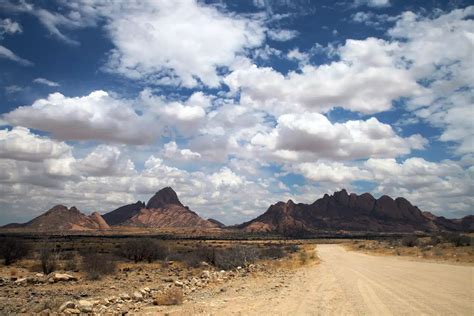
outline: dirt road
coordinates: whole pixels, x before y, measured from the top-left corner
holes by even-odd
[[[282,276],[282,279],[263,280],[256,279],[241,285],[235,284],[230,288],[209,297],[204,297],[179,307],[167,308],[163,310],[153,310],[169,313],[173,315],[190,314],[219,315],[474,315],[474,267],[410,261],[394,257],[385,257],[373,256],[347,251],[338,245],[320,245],[317,249],[321,261],[319,265],[303,268],[290,276]]]

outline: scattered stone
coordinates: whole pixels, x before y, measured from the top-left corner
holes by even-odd
[[[64,314],[69,315],[77,315],[81,313],[82,312],[78,309],[74,308],[68,308],[63,311]]]
[[[175,285],[179,287],[183,287],[184,285],[184,283],[178,280],[177,279],[174,283]]]
[[[126,293],[122,293],[121,295],[120,293],[120,298],[123,300],[129,300],[131,299],[130,295]]]
[[[69,274],[61,273],[55,273],[52,278],[52,279],[54,282],[67,281],[77,281],[78,279],[78,278]]]
[[[201,277],[201,278],[206,279],[210,278],[210,272],[208,270],[204,270],[203,272],[202,270]]]
[[[15,284],[19,285],[23,285],[27,283],[27,279],[25,276],[24,278],[20,278],[14,281]]]
[[[77,306],[80,311],[86,313],[92,312],[93,304],[92,302],[85,300],[79,300]]]
[[[143,296],[140,292],[136,291],[133,293],[133,298],[140,301],[143,300]]]
[[[63,312],[66,309],[74,309],[75,307],[75,303],[71,301],[67,301],[61,305],[58,310],[59,312]]]

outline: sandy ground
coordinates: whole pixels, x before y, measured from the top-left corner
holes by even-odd
[[[385,257],[373,256],[345,250],[343,247],[335,245],[319,245],[317,249],[321,261],[320,265],[312,265],[299,269],[295,274],[285,274],[272,278],[256,278],[241,284],[237,282],[215,292],[195,298],[180,306],[168,307],[151,307],[143,311],[150,315],[160,313],[174,315],[198,314],[203,315],[474,315],[474,267],[403,260],[396,257]]]

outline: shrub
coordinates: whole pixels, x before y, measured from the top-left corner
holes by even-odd
[[[306,251],[302,250],[299,255],[299,257],[301,264],[306,264],[308,261],[309,257]]]
[[[0,241],[0,254],[4,261],[4,265],[9,265],[22,258],[26,256],[30,249],[29,247],[23,240],[15,238],[5,238]]]
[[[259,254],[256,248],[245,247],[241,246],[231,248],[215,250],[214,259],[213,263],[217,268],[227,270],[233,269],[239,266],[246,266],[254,262],[259,258]]]
[[[133,239],[125,243],[121,248],[120,254],[124,257],[131,260],[135,262],[146,261],[151,262],[155,260],[161,260],[165,259],[168,254],[167,250],[162,244],[155,240],[150,238],[146,238],[142,239]]]
[[[295,253],[299,251],[300,247],[297,245],[293,244],[293,245],[286,246],[285,249],[288,253]]]
[[[155,296],[154,303],[156,305],[178,305],[182,304],[183,300],[183,293],[181,289],[176,287],[174,287],[167,290],[163,293],[160,293]]]
[[[403,237],[401,241],[401,244],[404,246],[409,247],[413,247],[417,245],[418,240],[417,236],[413,235],[408,235],[404,237]]]
[[[101,278],[105,275],[109,275],[115,273],[116,269],[116,263],[113,259],[111,255],[104,254],[100,254],[93,252],[90,253],[82,254],[82,258],[81,267],[82,269],[90,280],[97,280]]]
[[[457,247],[463,246],[467,246],[471,245],[471,239],[469,236],[458,234],[460,233],[446,233],[444,236],[445,239],[452,244]]]
[[[44,274],[49,274],[57,269],[60,253],[60,252],[57,247],[53,249],[46,247],[48,246],[43,246],[40,250],[39,259],[41,267],[42,270]]]
[[[265,248],[260,251],[260,258],[262,259],[266,258],[271,259],[279,259],[285,257],[286,254],[283,248],[281,247],[268,247],[270,248]]]

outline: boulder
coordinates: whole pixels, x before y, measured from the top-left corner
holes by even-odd
[[[78,278],[72,275],[64,273],[56,273],[52,276],[52,280],[55,282],[68,281],[77,281],[78,279]]]
[[[74,309],[76,307],[74,302],[70,301],[67,301],[61,305],[58,310],[60,312],[62,312],[67,309]]]
[[[81,312],[88,313],[92,312],[93,304],[92,302],[85,300],[79,300],[77,304],[77,307]]]

